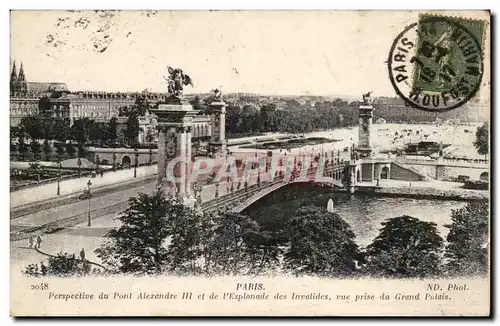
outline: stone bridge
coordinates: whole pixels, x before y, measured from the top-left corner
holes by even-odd
[[[343,189],[344,187],[342,183],[343,171],[345,164],[327,167],[323,172],[323,177],[316,177],[317,167],[311,170],[304,176],[300,176],[298,171],[297,175],[292,175],[287,178],[277,178],[271,182],[255,183],[245,188],[228,193],[224,196],[216,197],[203,203],[201,211],[208,212],[227,209],[232,211],[238,213],[269,194],[282,188],[290,184],[305,183],[310,183],[321,184],[332,188]]]

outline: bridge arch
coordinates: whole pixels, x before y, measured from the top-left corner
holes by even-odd
[[[489,180],[489,174],[486,170],[484,173],[483,171],[480,175],[480,180],[487,181]]]
[[[251,205],[270,194],[282,188],[292,184],[305,184],[312,183],[321,184],[325,186],[340,189],[344,187],[341,182],[332,178],[325,178],[317,181],[306,179],[296,179],[295,181],[287,182],[278,182],[267,187],[261,188],[257,188],[251,189],[252,193],[242,201],[240,200],[239,204],[234,207],[232,211],[238,213],[242,211]]]
[[[131,165],[131,158],[129,156],[125,155],[124,155],[121,160],[122,164],[125,165]]]
[[[387,167],[383,167],[381,170],[380,178],[383,179],[388,179],[389,177],[389,168]]]

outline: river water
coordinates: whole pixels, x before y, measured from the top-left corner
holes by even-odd
[[[386,219],[403,215],[409,215],[424,221],[436,223],[441,236],[444,240],[449,230],[443,224],[451,224],[451,209],[458,209],[466,205],[467,202],[430,199],[420,199],[374,196],[359,194],[350,195],[343,193],[334,193],[327,189],[322,189],[296,184],[292,184],[265,197],[241,212],[257,220],[264,227],[278,230],[283,228],[284,223],[291,217],[301,205],[310,204],[326,208],[327,203],[330,198],[334,201],[334,208],[344,220],[350,224],[356,236],[356,243],[361,246],[366,246],[377,236],[382,222]]]

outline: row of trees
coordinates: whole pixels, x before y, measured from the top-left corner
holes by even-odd
[[[11,127],[10,131],[11,141],[18,138],[18,140],[28,138],[32,140],[53,140],[63,142],[70,140],[74,141],[80,144],[91,142],[101,142],[99,143],[115,142],[117,138],[117,118],[111,118],[108,123],[99,123],[87,117],[79,119],[75,119],[71,127],[69,119],[51,118],[36,116],[28,116],[22,118],[21,123],[16,127]]]
[[[34,160],[41,160],[42,158],[46,161],[53,161],[57,159],[63,160],[64,159],[79,157],[85,157],[86,151],[82,145],[75,146],[71,144],[56,143],[54,147],[53,147],[46,138],[42,144],[37,139],[32,139],[28,144],[22,137],[18,139],[17,144],[11,141],[10,148],[10,152],[11,158],[22,161],[27,160],[29,161]]]
[[[357,103],[350,103],[341,100],[337,100],[330,102],[317,102],[314,107],[301,105],[296,101],[287,101],[286,109],[278,110],[275,104],[266,104],[261,106],[259,111],[255,106],[249,105],[240,106],[234,105],[227,106],[226,127],[227,134],[236,134],[254,132],[275,132],[302,133],[320,130],[324,130],[351,126],[356,124],[358,119]]]
[[[360,248],[355,241],[355,235],[349,224],[336,213],[330,213],[316,206],[301,206],[281,231],[270,231],[263,228],[254,220],[244,215],[231,213],[203,216],[158,192],[153,195],[140,194],[130,200],[130,207],[120,215],[121,227],[107,232],[104,243],[95,251],[110,273],[131,274],[216,275],[257,275],[276,271],[299,275],[330,277],[374,276],[379,277],[427,277],[461,275],[485,275],[488,271],[488,204],[484,202],[471,202],[464,208],[453,211],[446,245],[436,229],[436,224],[405,215],[388,219],[384,222],[377,237],[366,248]]]

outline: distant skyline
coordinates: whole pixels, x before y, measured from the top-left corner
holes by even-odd
[[[65,82],[70,90],[119,91],[141,91],[147,88],[154,92],[167,92],[162,76],[167,74],[167,65],[182,68],[194,80],[194,88],[186,87],[185,93],[206,93],[215,88],[220,88],[226,93],[256,93],[264,95],[305,95],[359,97],[366,91],[373,91],[374,96],[396,96],[388,77],[386,62],[392,42],[405,26],[417,20],[419,12],[397,11],[378,12],[332,11],[303,12],[297,11],[274,12],[240,11],[118,11],[114,12],[74,11],[11,11],[11,66],[14,59],[18,68],[22,60],[28,81]]]

